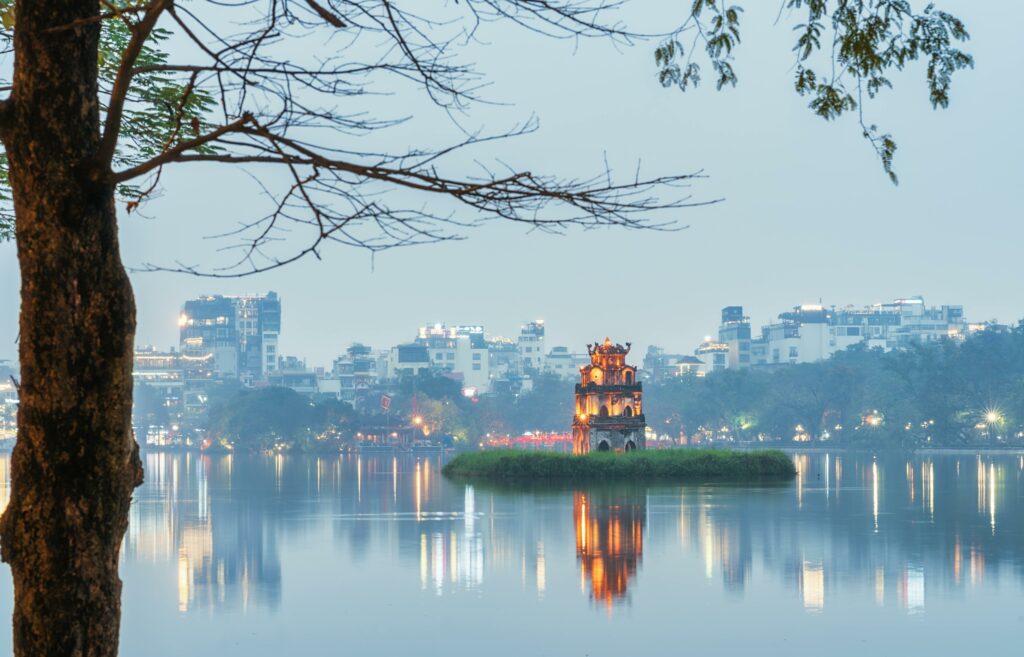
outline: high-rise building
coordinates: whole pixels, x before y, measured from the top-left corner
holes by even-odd
[[[744,316],[742,306],[729,306],[722,309],[721,316],[721,322],[718,332],[718,342],[728,345],[727,364],[729,368],[747,367],[750,363],[751,328],[749,317]]]
[[[243,376],[258,380],[264,380],[277,369],[279,353],[279,340],[281,324],[281,303],[275,291],[263,296],[247,296],[233,297],[236,315],[240,361],[239,368]]]
[[[239,379],[247,383],[266,380],[269,375],[277,370],[279,340],[281,324],[281,303],[276,293],[270,292],[265,295],[230,296],[214,295],[188,300],[183,306],[179,320],[181,354],[191,363],[204,363],[209,376],[222,379]]]

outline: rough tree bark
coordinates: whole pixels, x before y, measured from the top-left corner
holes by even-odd
[[[135,316],[133,292],[119,256],[114,190],[96,164],[99,130],[97,71],[99,23],[86,21],[75,29],[47,33],[47,29],[99,14],[98,0],[18,0],[16,10],[14,89],[0,112],[0,131],[9,159],[21,277],[20,354],[21,371],[18,440],[12,456],[12,497],[0,524],[2,558],[12,569],[14,585],[13,640],[17,656],[116,656],[120,618],[119,550],[127,524],[132,489],[141,482],[142,470],[130,423],[132,385],[131,374]]]

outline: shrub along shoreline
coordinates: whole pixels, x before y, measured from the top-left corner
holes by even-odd
[[[443,467],[443,474],[450,478],[507,482],[535,482],[662,481],[694,482],[711,481],[748,482],[789,480],[795,476],[796,470],[791,458],[779,450],[740,451],[701,449],[643,450],[623,454],[595,453],[579,456],[558,453],[505,449],[460,454]]]

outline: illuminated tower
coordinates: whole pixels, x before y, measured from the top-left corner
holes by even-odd
[[[642,412],[642,387],[636,376],[636,368],[625,363],[625,357],[630,349],[630,345],[613,344],[607,337],[603,344],[587,344],[592,363],[581,368],[581,381],[576,387],[576,412],[573,422],[573,454],[584,454],[594,451],[610,451],[621,452],[645,448],[645,419]]]

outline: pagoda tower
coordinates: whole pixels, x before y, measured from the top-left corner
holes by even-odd
[[[625,452],[644,448],[646,423],[642,410],[642,385],[637,381],[636,368],[625,363],[625,357],[629,353],[631,344],[614,344],[607,337],[604,342],[587,345],[591,363],[580,368],[581,380],[576,386],[576,405],[573,423],[573,454],[584,454],[594,451],[606,451]]]

